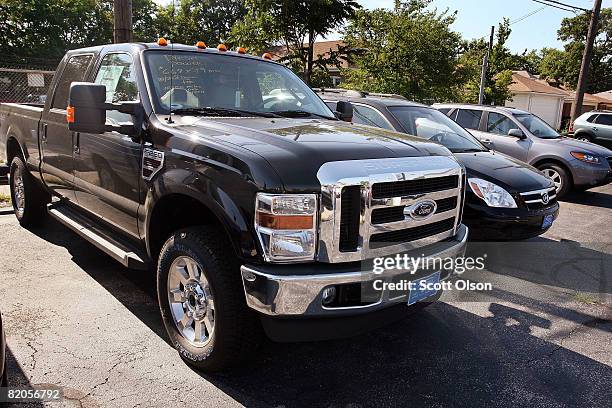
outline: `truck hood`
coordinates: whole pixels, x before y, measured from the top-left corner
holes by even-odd
[[[278,173],[287,191],[311,191],[320,187],[316,174],[323,163],[334,161],[425,156],[449,156],[450,152],[442,146],[419,139],[405,134],[367,126],[355,125],[340,121],[312,119],[258,118],[207,118],[186,116],[177,118],[177,128],[194,136],[209,137],[244,148],[263,157]]]
[[[490,152],[466,153],[460,153],[456,154],[458,161],[465,166],[468,178],[473,177],[481,178],[494,183],[505,189],[511,193],[518,193],[537,190],[547,188],[553,186],[553,182],[536,169],[518,160],[497,152]]]
[[[539,139],[551,144],[564,146],[570,149],[577,151],[585,152],[594,154],[601,157],[608,157],[612,156],[612,151],[602,146],[593,143],[580,141],[572,138],[566,137],[561,137],[553,139]]]

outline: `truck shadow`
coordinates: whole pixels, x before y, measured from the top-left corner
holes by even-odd
[[[501,303],[509,302],[569,320],[588,329],[610,332],[612,324],[609,320],[601,319],[531,297],[518,295],[498,289],[493,292],[494,299],[488,308],[488,317],[482,317],[446,303],[438,302],[421,312],[393,325],[349,339],[322,342],[289,344],[266,342],[246,366],[226,373],[200,376],[245,406],[411,406],[441,406],[524,405],[605,406],[608,402],[609,384],[612,379],[612,368],[585,356],[534,336],[532,331],[550,329],[551,320]],[[72,260],[161,338],[168,342],[158,309],[154,272],[143,272],[127,270],[54,221],[50,219],[43,228],[32,231],[41,238],[66,248],[72,256]],[[525,276],[529,280],[537,280],[534,276]]]

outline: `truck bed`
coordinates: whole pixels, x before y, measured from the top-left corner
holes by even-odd
[[[39,156],[38,151],[38,127],[44,108],[42,104],[0,103],[0,183],[2,180],[2,174],[5,170],[1,169],[2,166],[7,166],[7,141],[8,137],[15,137],[26,150],[24,153],[29,164],[37,166],[36,160]]]

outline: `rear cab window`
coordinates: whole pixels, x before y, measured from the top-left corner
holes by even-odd
[[[480,126],[480,122],[482,117],[483,111],[479,110],[465,109],[458,109],[457,116],[455,120],[458,124],[467,129],[471,129],[478,130]]]
[[[84,55],[76,55],[69,58],[63,70],[56,86],[51,108],[65,110],[68,105],[68,100],[70,85],[74,82],[79,82],[84,80],[89,66],[93,58],[93,54],[88,54]]]

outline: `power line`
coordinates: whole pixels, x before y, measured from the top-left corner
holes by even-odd
[[[539,0],[531,0],[537,3],[542,4],[546,6],[556,8],[564,11],[571,12],[575,14],[576,14],[576,10],[572,8],[565,8],[561,6],[549,3]]]
[[[576,10],[580,10],[588,13],[588,12],[592,11],[587,9],[579,7],[564,3],[554,0],[544,0],[547,2],[563,6],[571,8]]]
[[[541,11],[547,7],[548,6],[543,6],[529,13],[510,22],[510,25],[512,25],[524,20],[529,17]]]

